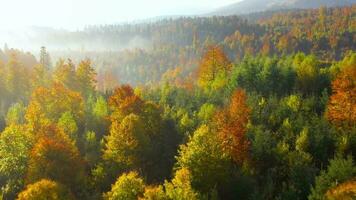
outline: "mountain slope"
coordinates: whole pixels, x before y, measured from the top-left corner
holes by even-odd
[[[228,6],[217,9],[209,15],[234,15],[245,14],[264,11],[272,10],[291,9],[300,9],[317,8],[321,6],[325,6],[330,7],[350,5],[355,4],[356,0],[244,0]]]

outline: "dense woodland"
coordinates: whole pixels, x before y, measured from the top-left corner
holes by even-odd
[[[84,60],[82,55],[73,51],[72,59],[56,59],[42,46],[39,58],[31,54],[5,46],[0,53],[0,183],[2,199],[36,200],[41,199],[58,199],[63,200],[86,199],[118,200],[122,199],[171,200],[220,199],[306,199],[313,200],[354,199],[356,194],[356,19],[356,6],[339,8],[328,8],[259,14],[246,19],[238,17],[182,18],[138,25],[89,27],[82,33],[76,33],[77,38],[86,39],[81,34],[87,33],[108,35],[108,39],[140,34],[152,43],[152,47],[108,52],[86,52]]]
[[[356,6],[339,8],[323,8],[311,10],[292,11],[277,13],[266,12],[247,15],[243,17],[232,16],[220,17],[214,17],[167,19],[151,23],[138,24],[93,26],[77,32],[64,32],[49,33],[39,39],[46,39],[50,43],[67,44],[78,43],[89,50],[87,51],[62,51],[51,53],[52,58],[69,57],[77,62],[89,56],[96,67],[99,76],[112,76],[115,80],[135,86],[150,83],[155,84],[161,80],[162,75],[168,71],[177,69],[181,70],[182,77],[190,76],[194,78],[194,73],[204,52],[209,45],[220,44],[232,62],[241,62],[246,55],[254,56],[258,55],[273,56],[289,55],[299,52],[316,55],[324,62],[329,62],[342,59],[347,51],[355,49],[356,11]],[[112,88],[111,84],[99,81],[100,87],[105,89]],[[105,47],[106,51],[92,51],[93,46],[99,49]],[[115,49],[114,46],[131,47],[120,50]],[[92,43],[101,43],[96,46]]]

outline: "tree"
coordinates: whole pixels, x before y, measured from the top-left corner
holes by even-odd
[[[344,158],[337,157],[330,161],[330,163],[326,170],[322,171],[320,175],[316,178],[315,182],[315,186],[312,188],[311,193],[308,198],[310,200],[320,200],[325,199],[325,196],[328,190],[337,186],[341,183],[348,181],[352,179],[356,176],[356,167],[353,160],[351,156],[350,156],[346,159],[342,159]]]
[[[155,187],[149,186],[145,187],[145,190],[142,198],[139,198],[139,200],[169,200],[168,196],[165,193],[164,188],[160,185]]]
[[[224,154],[220,143],[216,133],[209,127],[205,125],[197,129],[194,133],[187,144],[180,147],[179,154],[177,158],[177,163],[180,168],[185,168],[180,172],[176,174],[180,175],[184,175],[182,173],[188,173],[184,170],[189,170],[189,179],[193,188],[206,193],[216,186],[217,186],[225,180],[227,179],[231,170],[229,162],[229,157]]]
[[[24,117],[25,113],[25,105],[24,107],[23,103],[14,103],[9,109],[6,116],[6,123],[8,126],[12,124],[23,124],[25,121]]]
[[[199,199],[199,193],[198,193],[192,188],[191,183],[191,175],[188,169],[184,168],[182,168],[176,172],[175,176],[171,183],[169,182],[165,182],[164,187],[165,185],[166,195],[170,198],[168,199],[177,200],[195,200]]]
[[[78,137],[78,127],[75,120],[73,116],[70,112],[66,112],[62,114],[62,115],[58,120],[58,128],[62,129],[64,133],[65,133],[69,136],[71,140],[76,141],[77,141]]]
[[[199,111],[197,115],[200,120],[204,123],[208,123],[211,119],[213,115],[214,114],[216,109],[214,105],[212,104],[206,103],[201,106]]]
[[[80,186],[81,179],[83,178],[84,172],[84,164],[75,145],[63,131],[52,125],[48,126],[39,131],[37,141],[31,151],[27,175],[27,182],[32,183],[40,180],[44,178],[56,181],[69,187],[76,191]]]
[[[109,122],[109,108],[107,102],[103,96],[98,96],[96,100],[93,104],[91,110],[91,117],[87,123],[86,125],[89,130],[93,130],[97,135],[100,138],[105,134],[108,132]]]
[[[44,71],[49,71],[51,67],[51,62],[49,53],[47,51],[45,46],[42,46],[40,52],[40,65],[46,70]]]
[[[111,191],[108,192],[103,195],[105,196],[103,196],[105,200],[134,200],[138,199],[138,197],[143,195],[145,186],[144,183],[143,179],[139,177],[139,175],[135,172],[128,172],[130,173],[125,173],[120,176],[112,187]]]
[[[200,62],[198,70],[198,85],[203,88],[207,87],[215,81],[218,77],[226,74],[231,70],[232,66],[232,64],[224,53],[221,47],[217,46],[212,46],[208,48],[208,49]]]
[[[84,109],[83,99],[79,93],[70,90],[66,88],[60,84],[56,83],[50,88],[46,88],[40,87],[35,90],[32,95],[31,100],[27,109],[25,117],[27,121],[35,129],[42,125],[51,124],[57,123],[64,113],[68,112],[71,113],[77,124],[79,124],[83,121]]]
[[[96,118],[101,119],[102,119],[108,116],[109,112],[108,110],[108,106],[106,101],[103,96],[99,96],[96,101],[93,108],[93,114]]]
[[[30,151],[34,142],[34,136],[26,130],[26,127],[18,125],[10,124],[0,135],[0,180],[1,192],[4,198],[12,199],[16,193],[20,191],[24,185],[24,180],[27,169],[29,158],[28,152]]]
[[[50,84],[50,76],[51,64],[50,57],[45,47],[41,47],[40,56],[40,62],[34,67],[33,72],[32,83],[34,88],[41,87],[39,86],[44,87]]]
[[[84,60],[82,60],[79,64],[77,69],[76,72],[77,81],[78,81],[79,90],[83,96],[87,98],[89,95],[94,93],[96,85],[96,74],[95,70],[91,65],[91,61],[88,59]]]
[[[326,194],[326,196],[327,200],[351,200],[355,198],[356,194],[356,182],[355,180],[351,180],[338,185],[338,186],[335,187],[328,190]]]
[[[333,94],[330,97],[329,102],[327,106],[326,116],[329,121],[339,128],[343,128],[347,130],[351,128],[356,126],[356,65],[351,65],[353,66],[346,67],[342,70],[333,82],[332,85]]]
[[[123,119],[122,122],[118,121],[113,121],[110,130],[110,135],[105,138],[106,142],[105,146],[104,155],[103,154],[104,159],[113,161],[124,165],[128,167],[139,167],[145,152],[149,143],[149,138],[146,133],[144,124],[141,118],[134,114],[130,114]]]
[[[113,94],[109,99],[109,105],[112,111],[113,111],[112,118],[114,117],[114,120],[119,119],[126,116],[127,115],[132,113],[135,114],[140,114],[143,107],[144,101],[134,93],[134,90],[128,85],[123,85],[117,88],[116,88]]]
[[[297,54],[294,61],[296,73],[297,75],[297,89],[306,95],[307,94],[312,94],[316,92],[318,92],[319,76],[319,63],[315,56],[311,55],[306,57],[302,54]],[[298,59],[303,59],[299,61],[298,60]]]
[[[8,62],[6,66],[6,71],[5,84],[7,89],[10,93],[9,95],[9,99],[11,99],[13,103],[17,100],[25,101],[27,96],[29,95],[30,87],[28,74],[29,74],[27,70],[24,66],[25,65],[21,64],[16,53],[12,53]]]
[[[238,88],[233,94],[230,101],[230,105],[221,111],[217,113],[216,118],[215,116],[216,125],[222,144],[223,149],[228,152],[235,162],[241,164],[248,159],[248,155],[250,143],[246,137],[246,132],[248,120],[249,120],[250,110],[246,102],[246,95],[244,91]]]
[[[85,133],[84,150],[85,154],[84,158],[91,168],[92,167],[100,160],[101,153],[100,142],[97,137],[95,133],[96,132],[89,131]]]
[[[76,73],[75,66],[71,60],[69,58],[66,63],[63,59],[60,59],[57,63],[55,68],[54,71],[53,76],[54,82],[59,83],[63,85],[67,88],[72,90],[76,90],[78,89]]]
[[[17,200],[73,200],[75,199],[73,195],[66,187],[56,182],[50,180],[44,179],[41,180],[35,183],[28,185],[27,185],[26,189],[19,194],[17,198]]]

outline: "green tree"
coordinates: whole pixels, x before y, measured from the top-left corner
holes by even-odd
[[[78,127],[74,117],[71,113],[72,112],[64,112],[61,117],[58,119],[58,123],[57,124],[59,128],[63,130],[64,133],[68,134],[68,135],[73,141],[77,141],[78,137]]]
[[[85,154],[84,157],[85,159],[90,166],[94,166],[100,159],[101,153],[100,142],[97,137],[95,133],[96,132],[89,131],[85,133],[84,150]]]
[[[201,106],[199,111],[197,115],[200,120],[204,123],[208,123],[210,121],[213,116],[213,113],[214,115],[216,109],[214,105],[212,104],[206,103]]]
[[[15,103],[10,107],[8,111],[5,119],[8,126],[12,124],[23,124],[25,121],[25,105],[24,107],[23,103]]]
[[[179,155],[177,158],[177,163],[180,168],[184,168],[187,170],[189,170],[191,183],[193,187],[200,191],[207,193],[213,188],[220,183],[227,179],[231,171],[230,160],[228,155],[224,154],[221,145],[217,136],[216,132],[207,126],[204,125],[197,129],[187,144],[180,147]]]
[[[346,159],[344,159],[340,157],[337,157],[330,161],[330,163],[326,170],[322,171],[320,175],[316,178],[315,182],[315,186],[312,188],[311,193],[308,198],[310,200],[322,200],[326,198],[325,195],[328,190],[344,182],[352,179],[355,178],[356,174],[356,167],[353,160],[351,156],[350,156]]]
[[[311,55],[307,56],[301,55],[297,55],[294,62],[297,76],[297,80],[296,85],[297,89],[303,93],[304,94],[312,94],[316,92],[318,92],[319,82],[319,66],[320,66],[319,62],[315,56]],[[302,57],[302,61],[298,60],[299,58],[304,56],[304,60]]]
[[[45,71],[49,71],[51,67],[51,61],[49,53],[47,51],[45,46],[42,46],[40,52],[40,65],[42,65],[45,70]]]
[[[1,193],[5,199],[10,199],[14,198],[14,195],[21,190],[24,185],[24,180],[29,160],[29,155],[28,153],[31,149],[34,142],[34,138],[31,133],[28,132],[24,126],[16,125],[11,123],[0,135],[0,179]]]

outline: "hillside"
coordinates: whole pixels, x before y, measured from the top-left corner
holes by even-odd
[[[274,10],[293,9],[301,9],[318,8],[322,6],[331,7],[350,5],[356,3],[356,0],[311,0],[313,1],[307,0],[244,0],[218,9],[209,15],[236,15],[245,14],[264,11]]]

